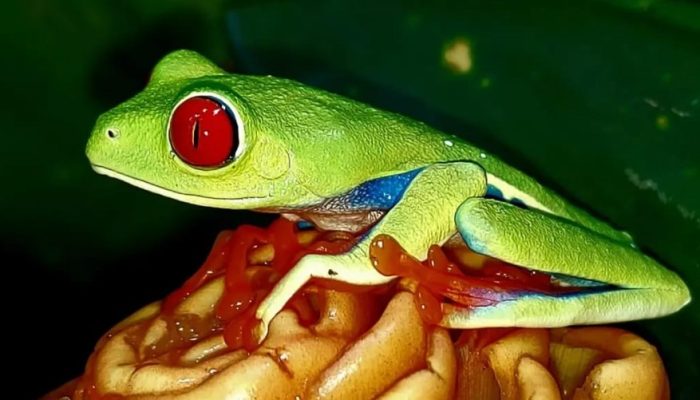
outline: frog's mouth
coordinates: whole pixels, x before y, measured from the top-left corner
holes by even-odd
[[[170,189],[142,180],[133,177],[96,164],[91,164],[93,170],[99,174],[117,179],[150,192],[180,201],[201,206],[230,209],[241,208],[236,205],[242,204],[247,208],[254,208],[255,203],[264,204],[264,201],[269,199],[271,195],[259,196],[250,196],[238,198],[224,198],[196,195],[177,191]]]

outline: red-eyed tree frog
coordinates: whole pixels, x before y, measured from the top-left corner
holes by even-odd
[[[157,64],[144,91],[99,117],[87,145],[87,155],[95,171],[162,195],[203,206],[273,212],[323,228],[364,233],[353,249],[338,255],[306,255],[284,276],[258,307],[255,315],[261,322],[259,335],[264,338],[270,321],[312,276],[361,285],[383,284],[395,278],[378,273],[369,258],[369,245],[378,234],[392,235],[413,257],[424,259],[430,244],[441,244],[458,233],[472,250],[529,269],[547,273],[563,284],[585,288],[574,295],[525,294],[513,299],[459,313],[444,315],[441,325],[454,328],[504,327],[554,327],[578,324],[594,324],[656,317],[675,312],[690,301],[689,289],[678,276],[638,250],[628,234],[614,229],[572,205],[525,174],[456,137],[438,131],[420,122],[286,79],[228,74],[196,52],[182,50],[169,54]]]

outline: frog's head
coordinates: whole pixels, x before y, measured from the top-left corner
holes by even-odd
[[[287,80],[270,77],[229,75],[196,52],[182,50],[170,54],[158,63],[146,88],[136,96],[99,117],[85,150],[93,168],[98,172],[175,199],[206,206],[240,209],[269,208],[310,204],[323,197],[315,188],[333,186],[328,182],[313,182],[322,174],[311,168],[319,168],[325,162],[337,162],[327,152],[319,152],[312,133],[319,127],[318,121],[326,121],[325,126],[333,126],[333,108],[321,103],[335,101],[331,94]]]

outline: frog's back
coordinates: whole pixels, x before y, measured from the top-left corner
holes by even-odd
[[[253,120],[265,124],[265,130],[289,145],[290,154],[305,154],[309,156],[296,159],[299,172],[309,176],[300,178],[316,193],[327,198],[339,196],[362,183],[384,177],[398,175],[433,164],[457,161],[467,161],[479,164],[486,172],[491,196],[557,215],[619,240],[630,240],[627,236],[570,204],[565,200],[527,175],[505,163],[493,155],[453,135],[447,134],[406,116],[378,109],[342,96],[293,81],[279,78],[230,75],[230,85],[252,104],[256,105],[253,111]],[[330,176],[326,172],[330,170],[335,172]]]

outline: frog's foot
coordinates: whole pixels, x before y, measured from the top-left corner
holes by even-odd
[[[298,263],[277,282],[273,289],[259,305],[256,311],[256,317],[260,322],[254,335],[261,341],[266,337],[269,323],[283,308],[292,297],[312,278],[320,278],[339,281],[352,284],[365,285],[378,285],[390,281],[393,277],[382,275],[367,262],[353,252],[345,254],[337,255],[322,255],[312,254],[304,256]]]

